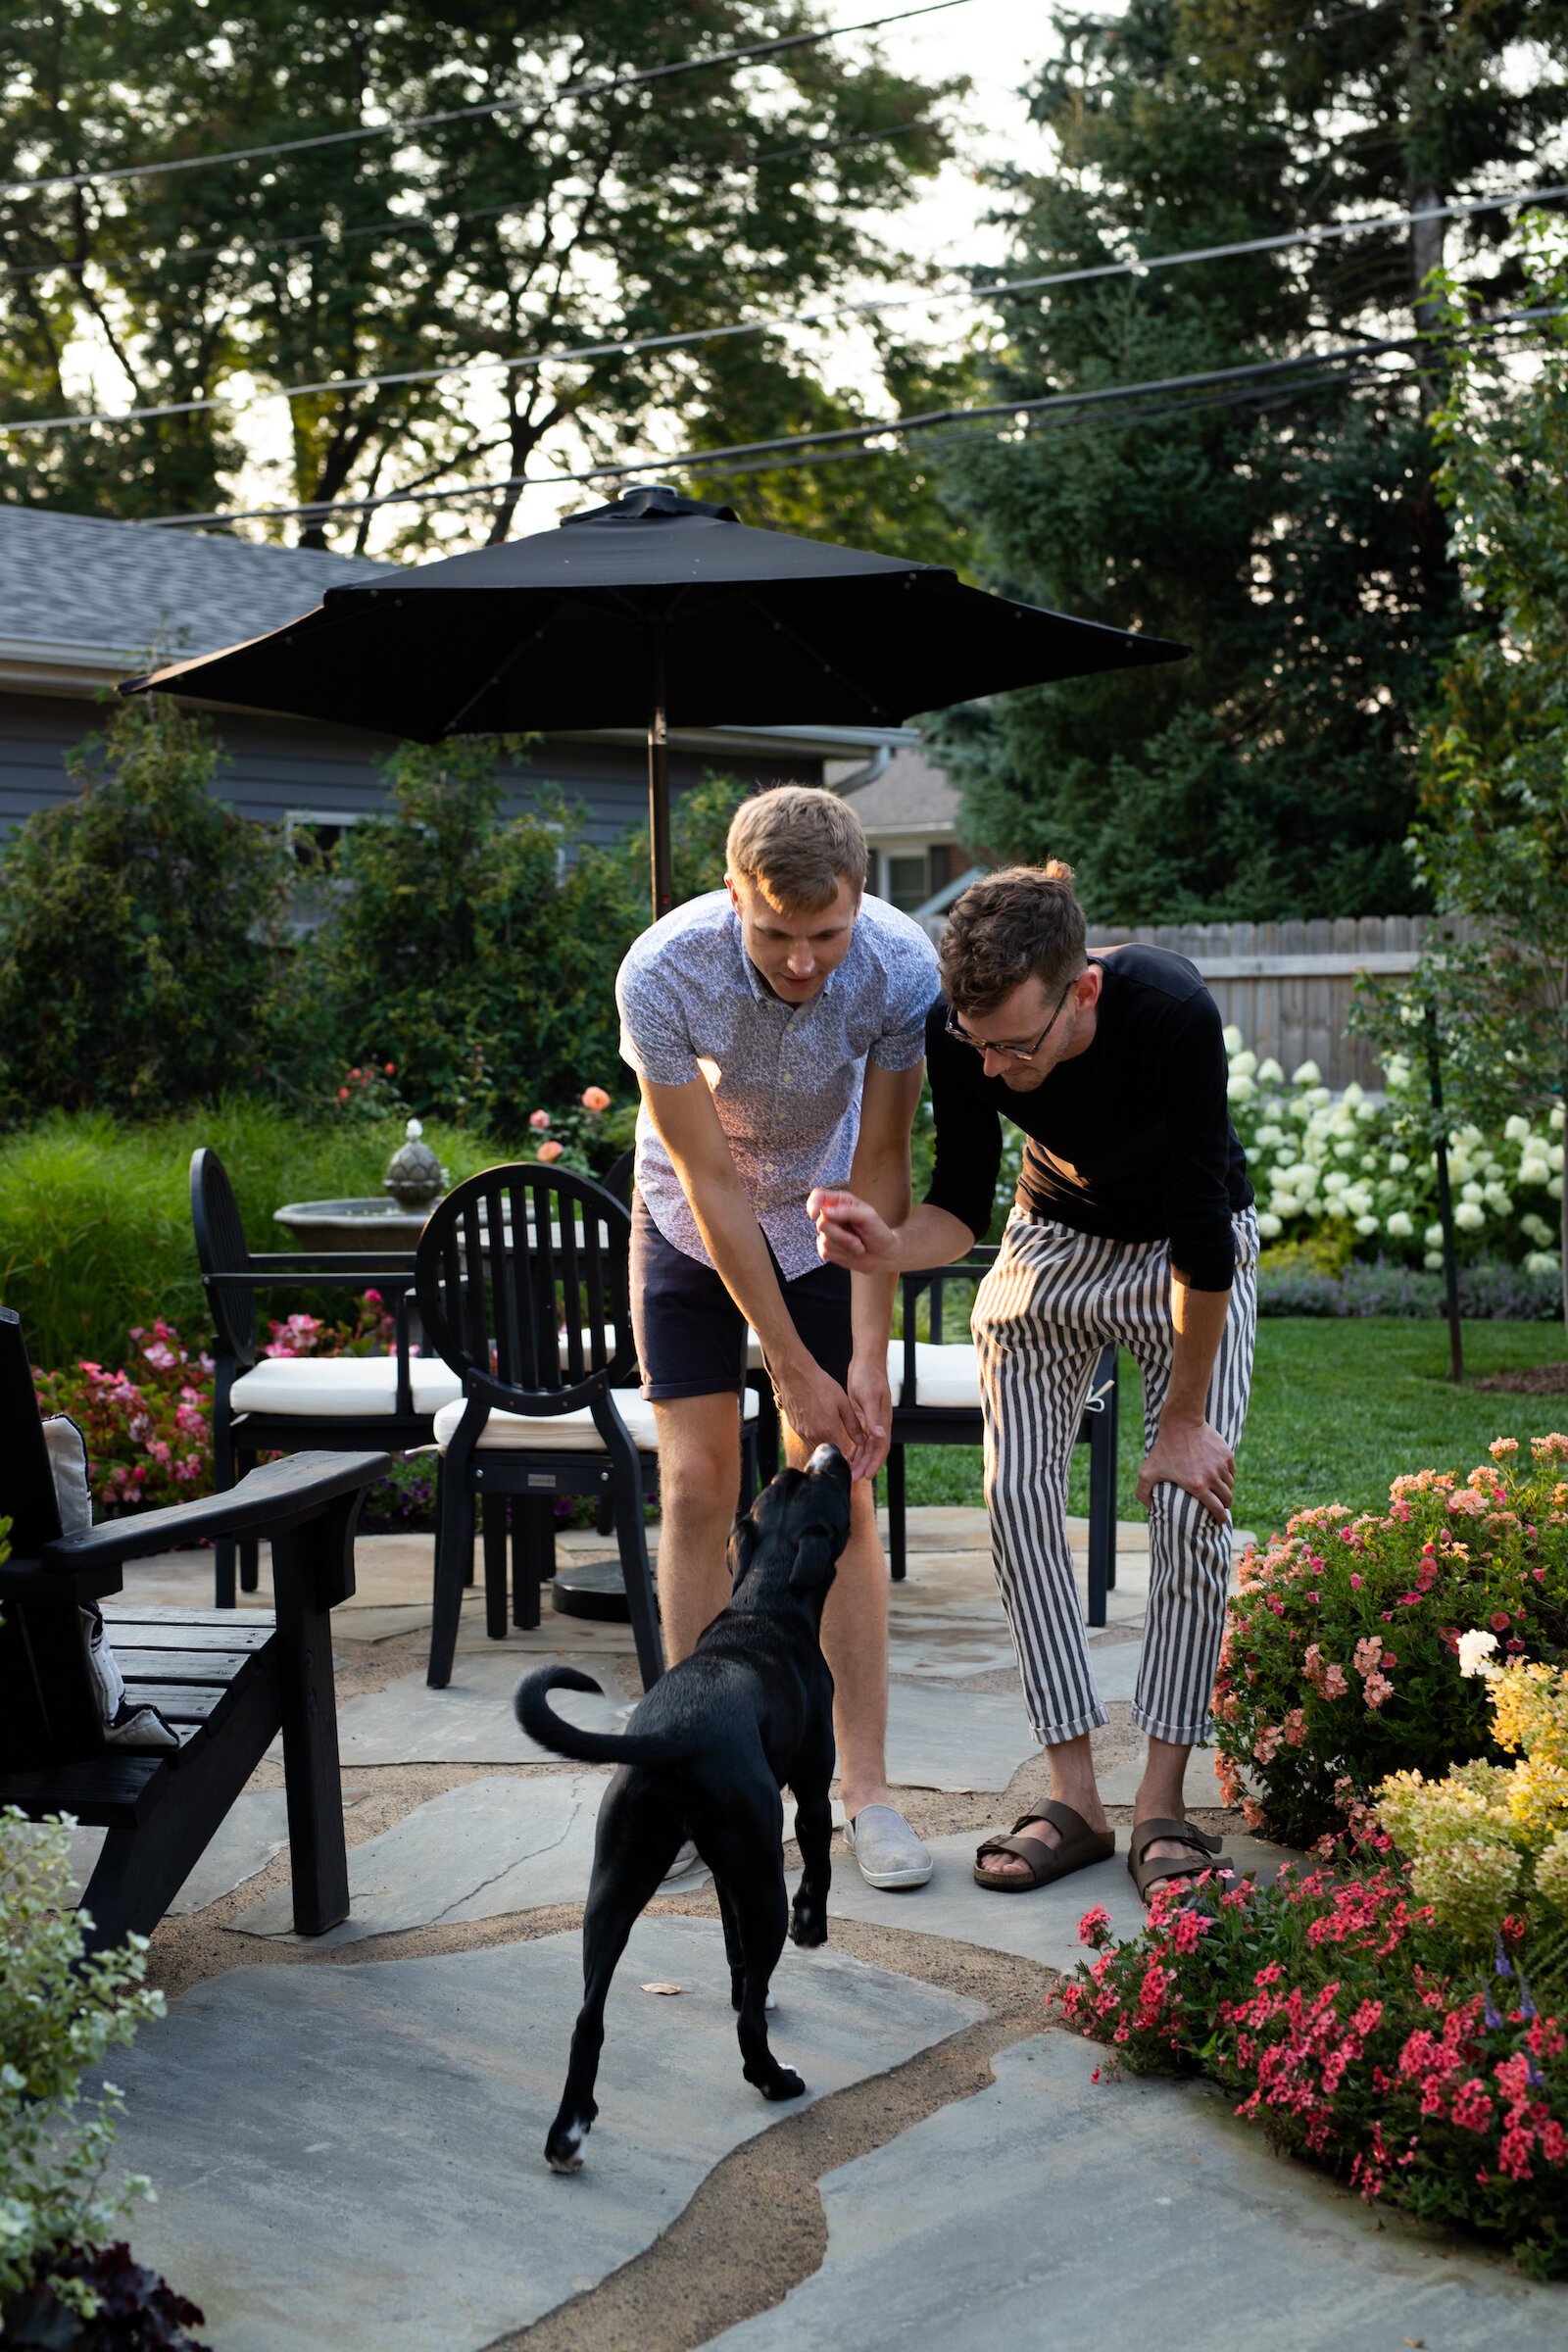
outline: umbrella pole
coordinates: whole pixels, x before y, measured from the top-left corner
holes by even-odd
[[[653,920],[658,921],[672,906],[671,842],[665,698],[665,660],[663,631],[661,627],[655,633],[652,662],[652,705],[648,733],[649,800]]]

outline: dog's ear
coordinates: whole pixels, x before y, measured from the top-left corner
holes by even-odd
[[[789,1579],[790,1590],[800,1592],[825,1591],[832,1583],[842,1543],[827,1529],[815,1525],[808,1529],[799,1539]]]
[[[738,1516],[733,1527],[728,1551],[728,1560],[732,1583],[732,1592],[737,1590],[751,1567],[759,1538],[759,1529],[750,1514]]]

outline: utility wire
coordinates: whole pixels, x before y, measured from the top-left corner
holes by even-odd
[[[40,194],[57,189],[96,186],[395,136],[442,124],[533,110],[542,103],[536,95],[498,100],[247,148],[35,178],[0,184],[0,198]],[[973,0],[924,0],[922,5],[847,24],[759,41],[608,77],[563,84],[544,104],[551,107],[574,98],[606,96],[619,90],[658,83],[683,74],[776,56],[966,5]]]
[[[1168,269],[1263,253],[1314,247],[1348,237],[1403,227],[1418,220],[1462,218],[1568,197],[1567,182],[1482,199],[1465,200],[1180,252],[968,285],[961,288],[833,305],[762,320],[738,321],[680,332],[604,340],[553,352],[506,359],[478,357],[433,368],[383,372],[295,385],[238,401],[222,395],[114,412],[98,412],[0,422],[0,435],[13,436],[100,425],[112,425],[220,410],[242,411],[268,401],[447,380],[478,368],[509,373],[770,333],[911,308],[932,309],[957,303],[981,303],[1062,286],[1124,277],[1140,277]]]
[[[1368,339],[1332,349],[1140,382],[935,410],[877,421],[674,455],[653,455],[547,475],[505,478],[453,490],[395,491],[363,498],[302,505],[143,518],[144,527],[187,527],[246,520],[324,519],[392,505],[445,503],[461,498],[494,496],[517,489],[566,485],[599,479],[671,471],[703,470],[719,461],[840,444],[859,443],[959,421],[1099,408],[1158,394],[1257,380],[1295,369],[1420,349],[1422,336]],[[1556,310],[1535,309],[1506,315],[1466,331],[1482,337],[1561,314]]]
[[[293,251],[323,244],[341,245],[370,237],[427,231],[455,223],[502,217],[529,209],[530,200],[513,199],[500,204],[434,214],[385,214],[376,221],[330,231],[304,232],[297,235],[256,238],[237,233],[216,244],[175,247],[170,258],[181,262],[215,257],[244,249],[250,252]],[[915,119],[880,130],[856,133],[839,140],[808,141],[728,162],[672,166],[673,171],[686,170],[694,177],[715,178],[729,173],[737,176],[775,163],[829,154],[879,143],[937,125]],[[95,258],[89,255],[80,260],[60,255],[47,263],[0,266],[0,276],[32,280],[67,272],[74,276]]]

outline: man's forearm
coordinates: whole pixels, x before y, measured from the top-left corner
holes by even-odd
[[[890,1227],[896,1227],[908,1214],[910,1202],[909,1163],[906,1140],[902,1150],[858,1151],[852,1167],[849,1189],[874,1208]],[[899,1277],[891,1271],[878,1270],[853,1277],[851,1293],[853,1347],[856,1357],[885,1360]]]
[[[1195,1425],[1205,1420],[1209,1385],[1229,1311],[1229,1292],[1193,1291],[1179,1276],[1172,1275],[1172,1304],[1175,1335],[1170,1380],[1162,1418]]]
[[[740,1184],[688,1188],[688,1200],[712,1263],[733,1299],[759,1335],[770,1363],[784,1364],[803,1351],[752,1202]]]

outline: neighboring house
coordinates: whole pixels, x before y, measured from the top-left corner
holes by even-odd
[[[206,652],[264,634],[317,605],[326,588],[397,569],[378,562],[41,510],[0,505],[0,832],[74,792],[65,758],[106,715],[100,700],[120,680],[160,660]],[[322,841],[386,805],[381,765],[397,740],[319,722],[210,706],[207,712],[225,752],[218,789],[244,814],[308,829]],[[717,768],[759,785],[789,780],[821,784],[827,762],[854,761],[857,774],[883,750],[916,740],[907,729],[742,726],[670,732],[670,780],[676,794]],[[507,772],[509,812],[519,812],[545,788],[559,786],[580,806],[588,838],[607,842],[647,818],[646,748],[641,734],[622,731],[543,737],[524,765]]]
[[[850,801],[861,819],[871,853],[869,888],[922,921],[939,937],[947,907],[981,868],[959,840],[957,826],[958,794],[941,769],[933,765],[917,742],[906,742],[874,757],[867,770],[849,773],[828,772],[827,781]]]

